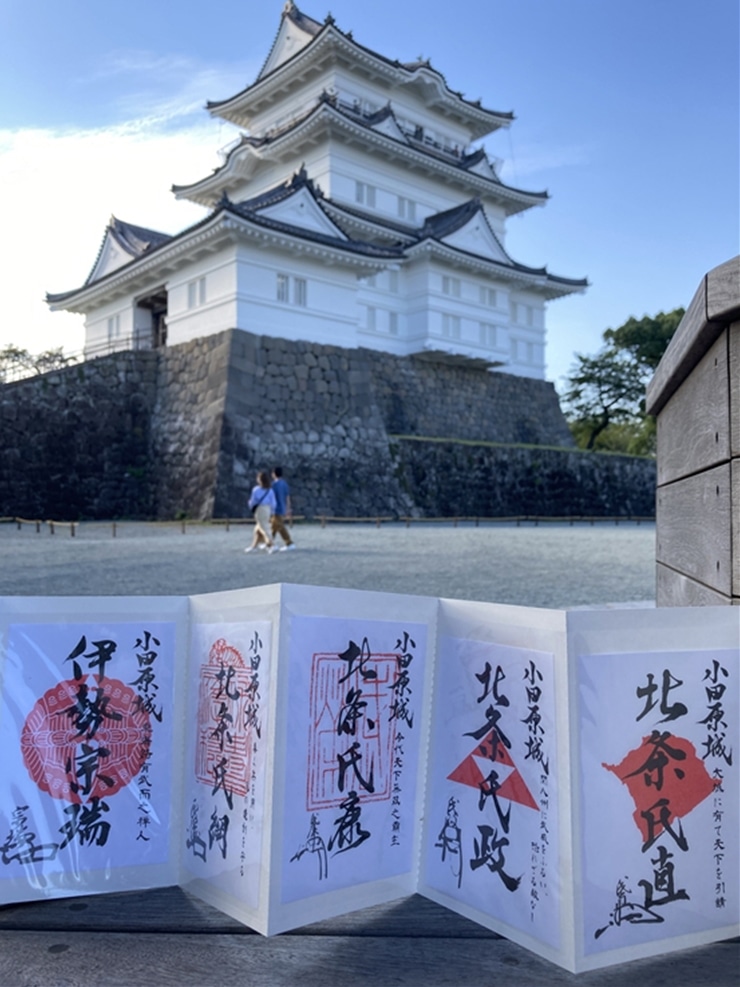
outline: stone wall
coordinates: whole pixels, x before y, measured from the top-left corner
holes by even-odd
[[[243,517],[256,470],[282,463],[293,488],[294,511],[305,516],[567,514],[651,514],[652,463],[627,458],[576,454],[552,384],[488,371],[473,364],[449,364],[432,357],[401,358],[374,351],[288,341],[232,330],[159,351],[118,354],[0,388],[0,514],[69,519],[84,517]],[[407,436],[449,440],[418,443]]]
[[[405,439],[393,441],[392,446],[396,476],[402,488],[414,502],[423,517],[536,515],[549,517],[568,516],[617,516],[652,517],[655,510],[655,461],[635,457],[542,447],[538,448]]]
[[[30,379],[0,386],[0,515],[70,520],[82,517],[147,517],[156,514],[157,493],[150,452],[152,410],[155,404],[158,361],[155,352],[124,353]]]

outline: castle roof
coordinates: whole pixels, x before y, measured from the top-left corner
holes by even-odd
[[[91,273],[81,287],[60,293],[47,293],[46,300],[53,308],[66,308],[77,302],[83,302],[114,282],[138,278],[142,273],[161,268],[166,275],[171,257],[185,253],[206,238],[274,240],[287,249],[301,249],[300,244],[312,244],[317,250],[351,259],[385,263],[399,260],[403,255],[403,248],[395,243],[385,246],[350,238],[322,206],[320,192],[302,168],[291,180],[262,195],[236,204],[225,195],[206,217],[174,236],[156,233],[113,218],[106,229],[101,248]],[[122,262],[102,264],[107,246],[115,236],[114,227],[116,234],[121,231],[139,231],[140,249],[135,255],[129,252]],[[146,243],[145,233],[152,234],[151,242]]]
[[[91,274],[81,288],[46,296],[51,307],[68,307],[86,300],[113,283],[135,279],[145,272],[166,274],[172,257],[186,253],[206,238],[268,240],[287,249],[305,250],[308,244],[316,251],[355,263],[359,260],[381,266],[431,253],[462,269],[495,271],[514,280],[524,281],[551,298],[587,287],[586,279],[568,279],[549,274],[546,268],[529,268],[514,261],[507,253],[489,223],[479,198],[428,217],[420,227],[399,223],[327,200],[302,167],[292,178],[252,198],[236,203],[224,195],[208,216],[173,237],[112,218]],[[107,250],[114,241],[126,250],[120,257]],[[356,232],[364,229],[382,243],[361,239]]]
[[[253,113],[261,98],[290,75],[296,75],[306,67],[303,63],[341,52],[349,56],[353,66],[384,78],[394,86],[423,85],[433,101],[466,122],[474,139],[508,124],[514,119],[513,113],[492,110],[482,107],[480,100],[468,100],[460,93],[450,89],[444,76],[426,60],[407,62],[392,60],[356,42],[350,32],[341,32],[330,14],[322,24],[304,14],[289,0],[283,9],[280,25],[269,54],[255,82],[235,95],[224,100],[207,102],[206,107],[214,115],[220,116],[240,126],[248,127]]]
[[[530,192],[504,184],[497,176],[482,148],[468,155],[453,147],[444,147],[419,134],[410,134],[401,128],[390,105],[368,114],[323,92],[314,106],[286,124],[259,137],[243,135],[230,149],[223,164],[205,178],[187,186],[172,185],[175,196],[211,205],[224,189],[233,188],[242,183],[259,161],[281,151],[289,143],[304,139],[317,128],[328,127],[351,134],[362,131],[365,137],[389,154],[395,154],[449,177],[454,177],[466,187],[472,187],[501,201],[509,215],[548,201],[548,192]]]

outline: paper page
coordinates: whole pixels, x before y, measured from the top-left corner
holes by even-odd
[[[563,612],[443,599],[440,603],[431,736],[428,750],[426,794],[419,892],[565,967],[571,963],[572,906],[567,677],[565,616]]]
[[[426,884],[555,947],[559,943],[558,848],[558,793],[554,778],[557,755],[553,653],[452,637],[439,638],[435,709],[429,757],[428,832],[424,853]]]
[[[193,893],[260,932],[267,932],[273,755],[274,750],[275,656],[279,630],[279,585],[272,585],[191,597],[190,653],[188,666],[187,733],[184,754],[183,824],[178,834],[182,866],[181,883]]]
[[[573,672],[577,700],[574,790],[579,806],[574,818],[579,855],[577,883],[583,894],[578,904],[579,968],[586,969],[723,938],[738,933],[740,884],[737,832],[740,791],[738,784],[739,710],[738,614],[735,608],[655,610],[640,616],[599,614],[574,619]]]
[[[0,799],[0,902],[44,897],[149,887],[177,880],[172,850],[173,802],[178,798],[177,742],[180,736],[176,698],[175,668],[181,657],[186,608],[183,601],[97,600],[38,600],[35,615],[26,599],[14,615],[12,600],[2,601],[2,696],[0,700],[0,740],[3,752],[3,784]]]
[[[255,911],[259,907],[266,783],[267,711],[269,707],[269,671],[272,641],[272,624],[264,619],[244,622],[194,624],[191,633],[191,687],[189,700],[184,797],[185,832],[180,835],[184,842],[183,864],[188,873],[207,882]]]
[[[426,749],[437,600],[425,598],[310,587],[284,586],[281,622],[280,684],[275,784],[276,797],[272,855],[270,929],[273,933],[412,893],[416,887],[421,814],[423,810],[423,763]]]

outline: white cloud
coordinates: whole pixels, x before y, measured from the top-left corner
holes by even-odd
[[[117,127],[61,132],[42,130],[0,131],[0,214],[3,218],[2,269],[3,318],[0,324],[0,346],[14,343],[35,352],[62,345],[70,352],[83,346],[82,316],[49,312],[43,298],[47,291],[58,292],[80,287],[90,271],[110,215],[172,234],[200,219],[204,210],[190,203],[176,201],[170,191],[171,184],[187,184],[207,174],[219,163],[216,150],[233,138],[234,129],[201,116],[197,125],[172,130],[159,119],[135,120]]]
[[[501,170],[501,177],[503,181],[515,184],[525,177],[538,174],[542,175],[554,170],[569,169],[590,164],[593,157],[593,151],[585,145],[560,146],[531,143],[515,147],[512,145],[509,157],[504,160]]]

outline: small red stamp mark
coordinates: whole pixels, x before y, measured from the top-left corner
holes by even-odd
[[[254,706],[254,692],[257,682],[255,673],[245,661],[240,651],[220,638],[211,646],[207,663],[202,666],[200,671],[197,725],[195,774],[198,781],[212,786],[216,777],[220,777],[220,783],[228,792],[244,797],[249,789],[252,766],[253,734],[249,712]]]
[[[85,682],[65,679],[49,689],[35,704],[23,726],[20,743],[24,763],[33,781],[52,797],[79,804],[92,799],[113,795],[137,776],[146,761],[151,731],[149,714],[142,708],[137,693],[119,680],[92,676]]]
[[[348,666],[347,658],[334,653],[315,653],[312,658],[309,704],[309,727],[307,797],[306,808],[310,811],[339,806],[353,788],[362,794],[362,802],[390,800],[393,785],[392,762],[397,720],[391,717],[390,709],[394,699],[393,687],[397,679],[399,657],[396,653],[373,654],[366,652],[357,667]]]

